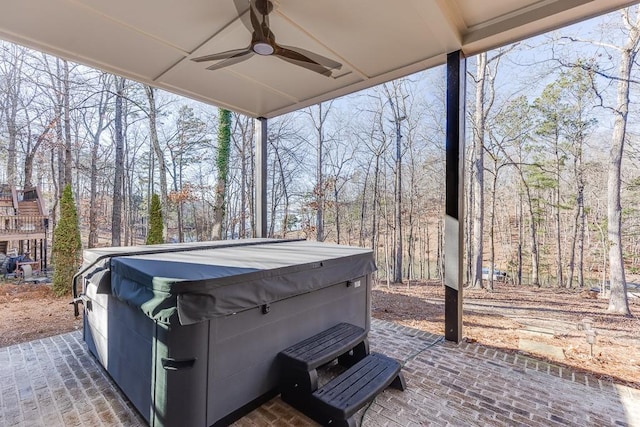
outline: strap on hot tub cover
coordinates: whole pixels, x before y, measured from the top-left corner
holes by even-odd
[[[160,323],[188,325],[216,317],[228,315],[371,274],[376,269],[372,251],[366,249],[304,241],[277,241],[258,244],[179,252],[119,257],[111,259],[111,291],[114,296],[140,309],[148,316]]]

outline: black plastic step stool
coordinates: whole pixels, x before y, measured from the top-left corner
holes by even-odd
[[[405,385],[400,363],[381,354],[369,354],[369,350],[366,331],[362,328],[346,323],[341,323],[282,351],[278,356],[281,366],[281,379],[280,384],[281,396],[283,400],[306,415],[324,425],[339,426],[351,426],[356,425],[350,417],[389,385],[404,391]],[[318,390],[317,377],[317,368],[336,359],[342,365],[350,368]]]
[[[395,360],[381,354],[372,353],[359,362],[312,394],[312,405],[316,414],[313,418],[324,425],[339,426],[355,426],[355,422],[351,417],[386,388],[390,386],[397,389],[404,391],[406,387],[401,371],[401,365]]]

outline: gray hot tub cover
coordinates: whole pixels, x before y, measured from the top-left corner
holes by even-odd
[[[103,266],[111,271],[111,290],[105,290],[104,284],[95,283],[99,288],[132,305],[138,307],[148,316],[162,323],[188,325],[212,318],[231,314],[367,275],[376,270],[372,252],[366,249],[306,241],[277,241],[257,239],[238,241],[230,246],[228,242],[212,248],[200,249],[201,243],[195,246],[183,245],[184,251],[122,256],[122,249],[115,250],[111,261]],[[89,254],[85,253],[85,261],[97,258],[96,253]],[[94,275],[89,281],[104,279],[103,273]],[[108,249],[100,249],[101,255],[108,254]],[[149,247],[140,247],[140,251],[149,250]]]

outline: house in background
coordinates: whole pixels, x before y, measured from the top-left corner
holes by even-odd
[[[9,256],[28,254],[30,259],[40,263],[39,267],[46,268],[47,264],[47,242],[48,220],[39,189],[35,187],[20,190],[6,184],[0,184],[0,253]]]

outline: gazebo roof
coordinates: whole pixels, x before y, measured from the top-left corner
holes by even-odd
[[[0,37],[39,50],[254,117],[272,117],[445,63],[447,53],[460,50],[469,55],[503,45],[635,3],[629,0],[347,0],[273,0],[274,8],[270,15],[270,27],[280,43],[315,52],[344,65],[327,77],[273,57],[254,56],[246,61],[214,71],[205,69],[213,63],[193,63],[192,58],[222,51],[247,47],[252,39],[246,26],[248,2],[239,13],[234,0],[16,0],[3,2],[0,17]]]

